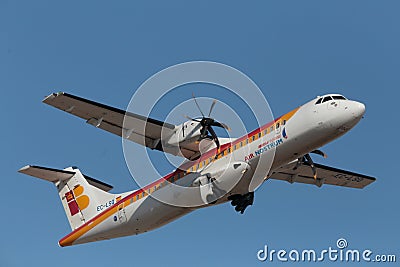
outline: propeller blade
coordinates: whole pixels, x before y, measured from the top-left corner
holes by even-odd
[[[314,150],[309,153],[313,153],[321,156],[325,158],[327,158],[327,153],[326,155],[323,151],[319,150]]]
[[[215,121],[216,122],[213,122],[212,126],[214,126],[224,128],[228,131],[231,131],[231,128],[227,125],[223,123]]]
[[[211,114],[214,107],[217,102],[218,101],[214,99],[211,105],[208,116],[209,118]]]
[[[183,115],[184,117],[192,121],[198,122],[202,122],[200,120],[192,118],[186,115]]]
[[[192,96],[195,102],[195,103],[199,110],[202,115],[202,117],[205,117],[198,103],[194,94],[193,92],[192,95]]]
[[[219,150],[220,144],[217,136],[215,132],[211,126],[208,129],[208,130],[210,133],[217,147],[217,150]]]
[[[301,164],[306,163],[311,167],[313,174],[314,179],[316,180],[317,178],[317,169],[310,155],[311,154],[307,154],[299,158],[293,170],[296,170]],[[309,153],[313,153],[316,154],[323,156],[325,158],[328,156],[323,152],[319,150],[315,150]]]
[[[200,139],[207,137],[207,131],[212,127],[207,126],[209,125],[204,125],[200,130]]]
[[[306,154],[305,157],[311,168],[313,172],[313,175],[314,179],[317,179],[317,171],[313,161],[310,155],[308,154]]]

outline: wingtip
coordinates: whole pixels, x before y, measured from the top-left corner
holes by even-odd
[[[64,95],[65,93],[66,92],[58,91],[60,92],[56,92],[49,95],[45,97],[42,101],[42,102],[46,103],[47,100],[51,100],[60,95]]]
[[[31,167],[31,165],[27,165],[23,167],[18,170],[18,172],[22,173]]]

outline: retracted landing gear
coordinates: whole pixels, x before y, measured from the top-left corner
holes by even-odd
[[[254,192],[250,192],[242,195],[238,194],[229,196],[228,199],[231,200],[231,205],[234,206],[236,211],[241,213],[242,215],[248,206],[253,204],[254,198]]]

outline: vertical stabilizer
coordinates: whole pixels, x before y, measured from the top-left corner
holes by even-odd
[[[104,207],[111,206],[115,201],[115,195],[106,192],[113,188],[111,186],[82,174],[79,169],[71,167],[61,170],[54,169],[43,167],[29,165],[20,169],[19,172],[51,182],[57,187],[61,201],[72,230],[76,229],[99,213]]]

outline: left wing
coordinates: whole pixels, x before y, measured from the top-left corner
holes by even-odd
[[[168,151],[165,151],[166,147],[163,147],[161,136],[169,137],[176,133],[176,126],[171,124],[125,111],[63,92],[54,93],[46,97],[43,102],[54,107],[86,120],[87,123],[104,130],[150,148],[162,151],[176,155],[182,155],[188,159],[200,151],[189,144],[181,146],[177,149],[176,147],[167,147]],[[179,148],[181,153],[179,153]]]
[[[297,165],[297,161],[294,161],[280,168],[275,172],[272,175],[269,179],[282,180],[286,181],[290,183],[301,183],[317,185],[319,188],[324,184],[354,188],[363,188],[376,180],[376,178],[369,176],[352,172],[331,167],[315,163],[314,164],[317,170],[317,179],[314,179],[312,170],[309,165],[303,163],[295,170],[292,169]]]

